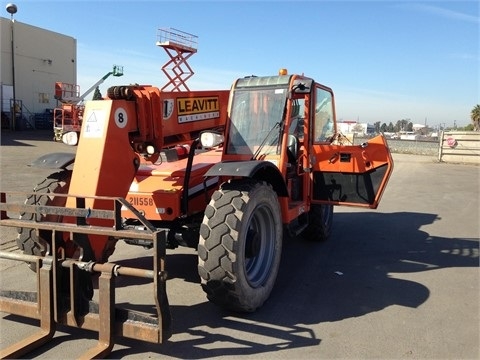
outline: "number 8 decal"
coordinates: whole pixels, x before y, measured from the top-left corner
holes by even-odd
[[[128,120],[127,112],[121,107],[120,107],[116,109],[114,116],[116,125],[120,128],[125,128],[127,124]]]

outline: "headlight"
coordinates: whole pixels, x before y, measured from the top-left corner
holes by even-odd
[[[200,143],[202,147],[207,148],[211,148],[219,145],[223,143],[224,141],[224,137],[222,134],[214,132],[209,131],[205,131],[200,134]]]

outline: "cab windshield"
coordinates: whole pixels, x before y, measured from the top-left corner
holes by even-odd
[[[281,140],[282,121],[284,114],[287,97],[287,88],[275,86],[273,87],[238,89],[235,91],[230,114],[231,121],[226,152],[228,154],[255,155],[255,157],[268,154],[280,154],[280,148],[279,143]]]

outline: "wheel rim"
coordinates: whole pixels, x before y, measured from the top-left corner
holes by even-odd
[[[246,278],[251,286],[256,288],[264,284],[268,278],[275,255],[275,243],[276,231],[274,222],[272,221],[273,215],[269,207],[265,206],[259,206],[253,213],[249,220],[248,229],[246,236],[244,253],[245,259],[245,269]]]

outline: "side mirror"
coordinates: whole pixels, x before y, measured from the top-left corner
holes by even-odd
[[[71,132],[66,132],[66,133],[62,135],[62,142],[67,145],[72,146],[76,146],[78,143],[78,133],[73,131],[69,131]]]
[[[200,143],[202,147],[206,148],[210,148],[218,146],[224,142],[224,138],[223,134],[217,132],[211,131],[205,131],[200,134]]]

